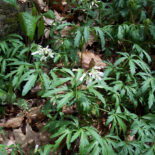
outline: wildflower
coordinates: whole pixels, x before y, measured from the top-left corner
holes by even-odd
[[[79,82],[80,80],[82,82],[86,75],[86,73],[85,73],[79,78]]]
[[[93,0],[90,5],[90,10],[93,6],[98,7],[99,7],[98,3],[102,2],[99,0]]]
[[[37,54],[41,56],[40,61],[47,61],[47,57],[50,56],[48,57],[54,58],[54,54],[52,50],[52,48],[51,50],[48,46],[44,48],[40,45],[38,45],[38,50],[37,51],[32,53],[32,55],[36,55]]]
[[[88,72],[83,74],[79,79],[79,81],[83,81],[86,76],[86,84],[90,84],[93,80],[100,81],[101,81],[103,76],[104,76],[104,73],[98,70],[102,69],[100,68],[102,67],[95,66]],[[72,70],[77,71],[75,69]]]
[[[93,79],[98,80],[96,81],[101,81],[103,76],[104,76],[104,73],[99,71],[96,69],[94,69],[99,67],[93,67],[91,71],[89,72],[89,76]]]
[[[37,145],[36,143],[34,153],[36,153],[39,147],[38,143]]]

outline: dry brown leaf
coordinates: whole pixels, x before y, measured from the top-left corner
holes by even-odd
[[[23,119],[24,121],[24,116],[20,116],[18,117],[12,118],[8,120],[8,121],[4,123],[0,123],[0,126],[4,128],[17,128],[21,126]]]
[[[27,0],[18,0],[19,3],[23,3],[27,2]]]
[[[82,67],[87,69],[90,68],[90,63],[93,62],[94,64],[92,65],[97,66],[98,66],[102,68],[105,68],[106,64],[107,63],[102,62],[102,59],[97,55],[90,51],[83,51],[85,52],[80,53],[82,52],[78,52],[78,55],[81,62],[82,59]]]
[[[44,116],[43,113],[42,114],[41,109],[42,105],[38,107],[34,107],[29,110],[26,115],[27,121],[29,123],[31,123],[34,119],[35,121],[35,122],[43,120],[45,118],[45,114]]]
[[[135,135],[131,135],[132,131],[130,130],[128,135],[127,136],[127,140],[130,141],[131,141],[135,140]]]
[[[44,31],[44,35],[46,39],[49,39],[50,35],[50,30],[46,28]]]
[[[34,0],[35,3],[37,7],[40,11],[46,11],[44,12],[48,11],[48,6],[44,0]]]
[[[18,144],[20,144],[22,148],[25,148],[29,150],[27,151],[29,151],[33,144],[34,146],[37,145],[44,145],[50,143],[50,134],[47,132],[40,132],[42,131],[37,132],[33,131],[30,125],[28,123],[26,126],[26,135],[24,135],[20,127],[19,129],[14,129],[13,132],[15,138],[15,142]],[[42,127],[41,128],[42,130]]]
[[[47,26],[49,25],[50,27],[54,22],[54,20],[50,18],[48,18],[44,16],[43,17],[44,21],[45,21],[44,25]]]
[[[62,21],[63,17],[55,10],[54,11],[54,15],[55,13],[56,20],[61,21]]]

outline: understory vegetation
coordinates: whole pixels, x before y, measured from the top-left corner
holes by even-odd
[[[20,33],[9,34],[0,40],[0,119],[6,118],[8,114],[6,111],[7,107],[14,106],[20,110],[28,113],[30,107],[28,101],[30,99],[36,99],[41,100],[41,111],[44,116],[44,126],[40,132],[46,132],[50,133],[51,143],[47,143],[43,145],[34,144],[28,154],[43,155],[53,154],[76,155],[151,155],[155,154],[155,65],[154,60],[155,42],[155,0],[66,0],[63,6],[60,1],[55,1],[57,6],[57,11],[53,10],[50,1],[45,2],[48,9],[42,11],[38,1],[30,1],[32,5],[31,12],[22,12],[19,7],[16,0],[3,0],[17,9],[20,28]],[[18,144],[7,145],[2,143],[0,146],[0,154],[18,154],[26,154],[25,149]],[[7,127],[4,124],[0,130],[0,134],[4,134]],[[36,92],[31,92],[35,87],[39,87]],[[65,9],[61,10],[61,4]],[[93,53],[93,57],[89,56]],[[17,113],[14,117],[18,117]]]

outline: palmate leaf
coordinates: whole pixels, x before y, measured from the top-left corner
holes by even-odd
[[[57,139],[59,140],[56,140],[55,145],[53,147],[53,151],[54,153],[59,146],[63,139],[66,137],[67,133],[63,134]]]
[[[149,109],[150,109],[155,102],[155,98],[154,94],[150,89],[148,101]]]
[[[33,89],[31,88],[35,86],[34,85],[37,79],[38,75],[39,74],[31,74],[33,75],[29,76],[28,80],[24,87],[22,92],[22,96],[25,96],[29,91],[29,90]]]
[[[134,75],[136,71],[136,67],[135,63],[131,60],[129,60],[129,65],[131,74]]]
[[[124,60],[128,59],[126,57],[122,57],[118,59],[117,59],[114,64],[114,66],[116,66],[124,62]]]
[[[73,142],[80,136],[82,129],[81,129],[76,132],[74,134],[71,139],[71,142]]]
[[[91,151],[91,155],[99,155],[100,154],[100,150],[101,150],[99,146],[97,145],[96,144],[92,152]]]
[[[133,46],[133,50],[136,50],[141,58],[143,59],[144,54],[145,55],[149,63],[151,62],[151,58],[148,53],[137,44],[134,44]]]
[[[79,47],[80,41],[82,35],[80,30],[77,30],[76,33],[76,35],[74,39],[74,45],[75,47]]]
[[[49,87],[51,83],[51,81],[49,77],[46,73],[42,72],[41,75],[42,81],[44,86],[46,90],[50,88]]]
[[[52,81],[52,86],[51,84],[50,88],[54,88],[63,84],[66,82],[71,80],[73,78],[68,77],[67,78],[63,78],[55,79]]]
[[[66,104],[74,97],[74,93],[72,92],[70,92],[66,94],[65,95],[58,103],[57,108],[60,109]]]
[[[91,107],[91,103],[87,97],[83,94],[80,92],[78,94],[79,98],[78,99],[78,104],[79,102],[78,106],[80,110],[86,112],[90,111]]]
[[[93,139],[97,140],[99,144],[100,144],[102,148],[104,147],[103,144],[101,136],[98,134],[96,129],[92,127],[85,127],[90,134],[93,138]]]
[[[155,30],[155,26],[154,25],[150,25],[149,30],[150,28],[150,32],[154,40],[155,40],[155,32],[154,34]]]
[[[81,132],[80,143],[79,147],[80,155],[85,155],[85,149],[86,147],[89,143],[88,138],[85,131],[83,131]]]
[[[97,35],[98,33],[101,41],[101,47],[104,52],[105,49],[105,39],[104,34],[102,30],[103,29],[101,29],[98,27],[94,27],[94,28],[96,32]]]
[[[60,92],[68,90],[68,87],[64,87],[66,86],[58,88],[57,88],[50,90],[49,89],[46,93],[45,91],[45,95],[44,93],[42,97],[52,97],[54,95],[58,94]]]
[[[19,77],[17,83],[13,83],[15,84],[13,85],[15,88],[16,90],[24,80],[33,73],[36,71],[32,69],[33,70],[30,70],[22,75],[22,76]]]
[[[71,142],[72,134],[74,132],[70,131],[69,132],[66,139],[67,149],[69,150],[71,146]]]
[[[39,20],[40,16],[33,16],[29,13],[27,12],[23,12],[21,13],[20,11],[19,15],[19,19],[20,25],[22,30],[28,38],[32,41],[33,41],[36,29],[38,18]]]
[[[117,36],[119,40],[122,40],[124,36],[125,31],[123,27],[120,25],[118,28],[118,32]]]
[[[151,72],[148,65],[143,61],[141,60],[136,59],[138,60],[133,60],[134,63],[138,66],[144,71],[150,73]]]
[[[90,28],[87,26],[85,26],[84,29],[84,38],[86,43],[87,43],[89,38],[90,32]]]
[[[100,147],[98,145],[100,144],[98,142],[94,140],[94,141],[89,144],[86,149],[86,154],[90,154],[90,153],[93,149],[94,148],[97,146]],[[96,150],[96,149],[95,148],[95,150]]]
[[[102,94],[96,90],[92,88],[87,89],[89,90],[89,92],[93,93],[97,98],[98,96],[98,100],[99,98],[102,102],[102,103],[106,104],[105,99],[104,99]]]

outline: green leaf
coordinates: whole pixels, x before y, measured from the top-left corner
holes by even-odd
[[[71,78],[69,77],[66,78],[54,79],[52,82],[51,88],[54,88],[65,83],[66,82],[71,80]]]
[[[81,130],[76,131],[78,132],[74,132],[76,133],[72,136],[71,141],[72,142],[73,142],[80,136]]]
[[[1,67],[1,73],[5,73],[6,69],[6,61],[5,58],[2,62]]]
[[[55,29],[58,30],[62,29],[66,26],[70,26],[75,25],[67,22],[62,24],[61,24]]]
[[[34,85],[37,79],[38,74],[32,74],[28,79],[28,80],[24,87],[22,92],[22,96],[25,96],[29,91],[29,90],[33,89],[31,88],[35,86]]]
[[[116,66],[122,63],[123,63],[126,58],[127,57],[122,57],[118,59],[117,59],[114,64],[114,66]]]
[[[52,145],[50,144],[48,144],[44,146],[44,151],[39,150],[39,151],[41,154],[42,155],[49,155],[51,151]]]
[[[133,61],[131,60],[129,60],[129,65],[131,74],[134,75],[136,71],[136,67]]]
[[[75,47],[79,47],[80,42],[82,34],[81,34],[80,30],[77,30],[76,33],[76,35],[74,39],[74,45]]]
[[[88,43],[88,41],[90,33],[90,28],[87,26],[85,26],[84,29],[84,38],[86,43]]]
[[[47,91],[45,94],[44,93],[42,97],[52,97],[54,95],[58,94],[60,92],[68,90],[68,87],[64,87],[66,86],[60,88],[56,88],[52,90]]]
[[[6,2],[15,7],[17,7],[17,6],[16,2],[17,4],[16,0],[4,0],[2,1]]]
[[[102,102],[102,103],[106,104],[105,100],[102,95],[101,93],[100,93],[96,90],[92,88],[90,88],[89,91],[90,92],[94,94],[94,95],[98,97],[98,100],[99,98]]]
[[[44,30],[45,28],[44,24],[44,20],[42,16],[38,23],[38,39],[44,34]]]
[[[80,155],[85,155],[85,147],[89,144],[87,136],[85,132],[83,131],[81,132],[80,143],[79,147],[80,153]]]
[[[28,38],[29,37],[30,40],[33,41],[36,29],[38,18],[39,20],[39,16],[32,16],[30,13],[26,12],[19,12],[19,22],[22,30],[25,34]]]
[[[43,14],[45,17],[53,19],[55,18],[55,15],[53,11],[52,10],[48,10],[47,12]]]
[[[155,97],[152,91],[150,91],[149,94],[148,105],[149,103],[149,110],[155,102]]]
[[[88,127],[86,128],[92,137],[97,140],[99,144],[103,147],[103,144],[101,136],[97,133],[93,127],[89,128],[91,127]]]
[[[95,146],[91,154],[89,155],[99,155],[100,153],[100,149],[98,145],[95,145]]]
[[[62,68],[61,71],[64,72],[68,73],[69,74],[73,77],[76,76],[74,74],[70,69],[66,68]]]
[[[124,28],[120,25],[118,28],[118,32],[117,36],[119,40],[122,40],[124,36],[125,30],[124,32]]]
[[[41,75],[43,82],[43,86],[44,84],[45,89],[49,89],[49,87],[51,83],[51,81],[48,75],[47,74],[42,72]]]
[[[53,152],[55,152],[57,148],[58,148],[60,144],[67,134],[67,133],[64,134],[58,138],[58,141],[57,139],[53,148]]]
[[[154,25],[150,25],[150,32],[153,37],[154,41],[155,39],[155,32],[154,34],[155,30],[155,26]]]
[[[119,125],[122,129],[124,134],[125,134],[127,128],[126,125],[121,118],[117,117],[117,120]]]
[[[94,27],[95,30],[98,35],[99,33],[99,35],[101,42],[102,51],[106,50],[105,49],[105,40],[103,31],[98,27]]]
[[[66,142],[67,146],[67,148],[69,151],[71,144],[72,132],[73,131],[70,131],[67,136]]]
[[[72,92],[68,92],[70,93],[65,94],[64,98],[59,101],[57,107],[59,109],[60,109],[66,104],[74,97],[74,93]]]

